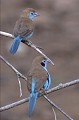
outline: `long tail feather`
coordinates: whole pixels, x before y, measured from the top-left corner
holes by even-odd
[[[9,49],[9,50],[11,54],[15,54],[17,50],[22,39],[18,36],[19,37],[14,38],[14,39]]]
[[[31,116],[34,109],[35,104],[37,99],[38,93],[32,93],[30,94],[29,103],[29,118]]]

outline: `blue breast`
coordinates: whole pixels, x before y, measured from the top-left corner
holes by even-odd
[[[47,68],[44,67],[44,68],[48,75],[47,79],[43,86],[43,87],[45,90],[49,89],[49,88],[51,84],[51,78],[49,73],[47,69]]]

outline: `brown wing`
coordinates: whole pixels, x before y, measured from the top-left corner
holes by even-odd
[[[33,32],[33,26],[34,28],[33,24],[34,23],[28,20],[28,19],[20,18],[16,23],[14,29],[14,35],[15,37],[19,35],[19,36],[23,37],[27,37],[29,35]]]
[[[32,79],[36,80],[35,81],[35,90],[38,91],[42,88],[43,88],[43,86],[45,82],[46,81],[48,76],[46,71],[44,69],[40,68],[35,68],[31,69],[32,70],[28,73],[27,78],[27,87],[29,91],[31,91],[31,87]]]

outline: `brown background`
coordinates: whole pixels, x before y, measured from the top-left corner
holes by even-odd
[[[34,34],[32,38],[31,39],[32,42],[44,48],[44,52],[55,64],[55,66],[49,65],[48,69],[49,69],[52,79],[52,83],[51,87],[55,86],[62,82],[63,83],[74,80],[79,78],[79,0],[1,0],[1,30],[7,32],[12,33],[14,25],[20,14],[22,10],[28,7],[31,7],[36,9],[40,15],[40,16],[35,22],[36,25]],[[27,77],[27,73],[31,66],[32,61],[35,57],[36,56],[40,54],[35,51],[22,43],[21,43],[20,47],[16,55],[12,56],[8,51],[10,45],[12,41],[12,39],[4,36],[0,36],[0,44],[1,54],[19,71]],[[76,120],[79,120],[79,84],[78,84],[71,87],[49,94],[48,97]],[[17,79],[15,74],[5,63],[1,62],[1,73],[0,77],[1,77],[0,81],[1,85],[0,84],[1,92],[1,106],[20,100],[19,95],[19,89]],[[54,117],[52,109],[49,103],[42,97],[38,99],[38,100],[35,107],[31,120],[54,120]],[[28,103],[19,106],[3,112],[1,114],[1,120],[29,120],[27,113]],[[28,90],[27,92],[26,84],[24,80],[22,80],[23,97],[21,98],[24,98],[29,95]],[[56,110],[57,116],[57,120],[69,120],[64,116],[60,113],[60,112]]]

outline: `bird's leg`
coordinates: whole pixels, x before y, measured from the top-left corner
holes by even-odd
[[[33,46],[32,45],[41,50],[43,50],[45,49],[41,47],[34,44],[29,40],[24,40],[24,39],[21,41],[29,46]]]
[[[42,93],[40,94],[45,94],[45,89],[43,88],[41,88],[39,92],[39,94]]]

